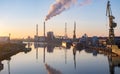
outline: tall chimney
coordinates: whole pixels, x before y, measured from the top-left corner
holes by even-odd
[[[36,36],[38,36],[38,24],[36,24]]]
[[[67,23],[65,23],[65,38],[67,38]]]
[[[45,36],[45,21],[44,23],[44,38]]]

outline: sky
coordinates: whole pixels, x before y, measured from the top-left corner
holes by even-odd
[[[61,36],[65,35],[65,23],[67,23],[67,33],[68,37],[73,37],[74,20],[76,23],[76,33],[77,37],[81,37],[82,35],[86,33],[89,36],[108,36],[109,32],[108,29],[109,31],[108,19],[106,15],[106,8],[107,0],[89,0],[92,1],[86,4],[82,5],[79,5],[86,0],[77,0],[77,3],[76,3],[72,5],[68,8],[58,15],[54,16],[46,21],[46,32],[51,31],[53,31],[55,36]],[[38,32],[40,37],[41,36],[43,35],[43,23],[45,20],[46,16],[47,16],[50,9],[51,4],[55,4],[56,0],[4,0],[0,0],[0,36],[8,36],[10,32],[11,36],[11,38],[26,38],[29,36],[33,38],[36,33],[36,24],[38,24],[39,32]],[[115,29],[115,34],[116,36],[120,36],[120,8],[119,3],[120,5],[120,0],[110,0],[111,2],[111,7],[113,16],[115,16],[115,20],[113,20],[117,23],[117,27]],[[57,0],[58,1],[60,0]]]

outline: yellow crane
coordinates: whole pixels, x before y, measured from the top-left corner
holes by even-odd
[[[115,44],[114,40],[115,34],[114,33],[114,29],[117,25],[117,23],[116,23],[112,20],[116,18],[112,15],[112,11],[110,5],[111,7],[110,2],[109,0],[108,0],[107,4],[106,13],[107,17],[108,15],[109,23],[109,38],[107,43],[111,45],[114,45]]]
[[[116,44],[115,46],[115,40],[114,39],[115,35],[114,32],[114,28],[117,27],[117,23],[116,23],[112,20],[116,18],[112,15],[111,6],[110,8],[111,4],[110,6],[110,1],[108,0],[107,4],[106,15],[108,16],[109,22],[109,37],[107,41],[107,47],[110,47],[112,52],[115,53],[120,56],[120,50]]]

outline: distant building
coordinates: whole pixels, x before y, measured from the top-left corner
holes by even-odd
[[[46,37],[42,36],[34,36],[34,41],[37,42],[45,42],[46,41]]]
[[[85,46],[89,45],[88,44],[88,38],[87,34],[84,34],[79,41],[81,43]]]
[[[54,40],[55,37],[54,36],[53,32],[49,31],[51,32],[47,32],[47,40],[50,41]]]
[[[0,37],[0,43],[5,43],[10,41],[10,38],[7,36],[2,36],[4,37]]]
[[[47,44],[48,43],[40,42],[34,42],[34,46],[35,50],[37,48],[46,48]]]
[[[99,38],[97,36],[93,36],[92,39],[92,45],[94,46],[98,46],[99,44]]]
[[[39,36],[35,35],[34,37],[34,41],[37,42],[39,40]]]

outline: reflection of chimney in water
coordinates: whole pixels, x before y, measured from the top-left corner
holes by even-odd
[[[38,60],[38,46],[36,49],[36,60]]]
[[[65,49],[65,64],[67,64],[67,49]]]
[[[44,52],[43,60],[44,64],[45,62],[45,45],[44,47],[44,48],[43,52],[44,50],[43,54]]]
[[[8,60],[7,64],[8,62],[8,74],[10,74],[10,60]]]
[[[73,48],[73,52],[74,60],[74,67],[76,70],[76,50],[77,49]]]

